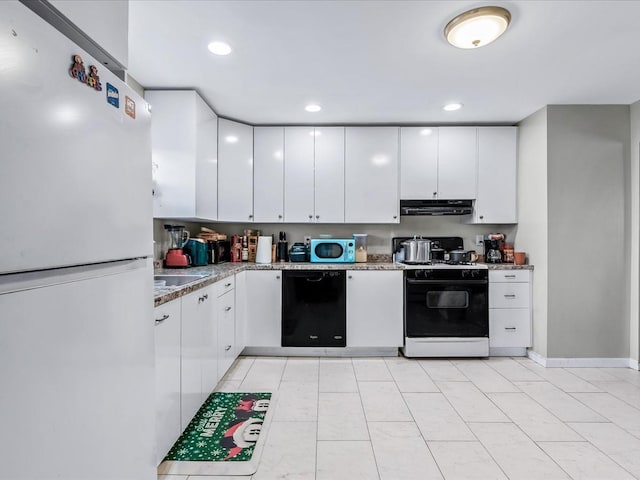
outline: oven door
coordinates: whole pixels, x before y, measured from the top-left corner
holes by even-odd
[[[422,280],[407,278],[405,288],[405,333],[407,337],[488,337],[489,333],[488,318],[488,280]]]

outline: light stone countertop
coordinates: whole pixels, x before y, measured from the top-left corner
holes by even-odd
[[[155,270],[154,275],[201,275],[202,278],[186,285],[170,287],[162,287],[154,289],[154,307],[159,306],[205,287],[225,278],[245,270],[376,270],[380,271],[389,270],[403,270],[407,267],[403,264],[388,262],[346,263],[320,263],[298,262],[278,262],[270,264],[242,263],[227,263],[178,269],[171,269],[163,268]],[[485,264],[489,270],[533,270],[533,265],[493,264]]]

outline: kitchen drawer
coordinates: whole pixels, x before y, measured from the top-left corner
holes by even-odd
[[[530,270],[489,270],[489,283],[500,283],[523,282],[530,282]]]
[[[489,283],[489,308],[529,308],[530,304],[530,283]]]
[[[216,282],[217,296],[219,297],[223,295],[229,291],[233,290],[235,286],[235,278],[233,275]]]
[[[489,309],[489,339],[490,347],[527,347],[531,346],[531,322],[529,309],[525,308],[521,309]]]

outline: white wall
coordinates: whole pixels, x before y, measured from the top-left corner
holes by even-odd
[[[629,209],[629,213],[627,221],[630,240],[629,303],[630,345],[630,358],[636,361],[640,361],[640,235],[640,150],[640,102],[636,102],[630,106],[630,140]]]
[[[625,226],[625,177],[629,156],[629,107],[624,105],[547,106],[548,261],[547,357],[552,358],[570,357],[629,358],[629,330],[627,293],[628,265],[626,253],[628,244]]]
[[[547,109],[543,108],[522,121],[519,125],[518,178],[518,224],[515,241],[515,250],[527,252],[531,264],[535,265],[533,277],[533,350],[544,357],[547,357],[547,315],[548,293],[548,243],[547,168]]]
[[[52,5],[126,68],[128,64],[128,19],[129,9],[128,0],[49,0]]]

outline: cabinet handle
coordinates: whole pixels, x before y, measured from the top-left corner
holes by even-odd
[[[516,298],[516,295],[514,294],[505,294],[504,297],[507,298]]]
[[[163,322],[171,316],[169,314],[165,314],[159,319],[155,319],[155,325],[157,325]]]
[[[485,217],[482,215],[480,215],[479,218],[481,220]]]
[[[203,297],[205,300],[208,299],[208,294],[204,294]]]
[[[253,219],[253,215],[250,214],[248,217],[249,219]]]
[[[283,218],[283,215],[280,214],[279,216],[278,214],[278,218],[281,219]]]
[[[225,286],[225,288],[229,287],[233,284],[229,283],[226,283]]]
[[[348,279],[352,279],[353,278],[352,275],[348,275]]]
[[[279,280],[280,279],[280,275],[277,275],[276,278],[277,279]]]
[[[318,338],[318,336],[316,335],[310,335],[309,338],[313,340],[319,339]]]
[[[434,197],[437,196],[437,192],[434,191],[433,194]]]
[[[337,340],[342,340],[343,338],[343,336],[339,335],[335,335],[333,338]]]
[[[504,275],[504,278],[514,278],[515,280],[516,276],[515,274],[512,274],[508,275]]]
[[[313,215],[309,215],[308,218],[311,219],[313,218]]]
[[[395,215],[394,214],[393,219],[397,219],[397,215]]]
[[[515,331],[516,329],[516,327],[505,327],[505,330],[511,331]]]
[[[316,215],[316,219],[319,219],[321,217],[318,215]]]
[[[230,350],[232,346],[231,345],[227,345],[225,348],[225,351],[229,351]]]
[[[225,309],[225,312],[227,312],[231,310],[232,308],[231,306],[227,306]]]

